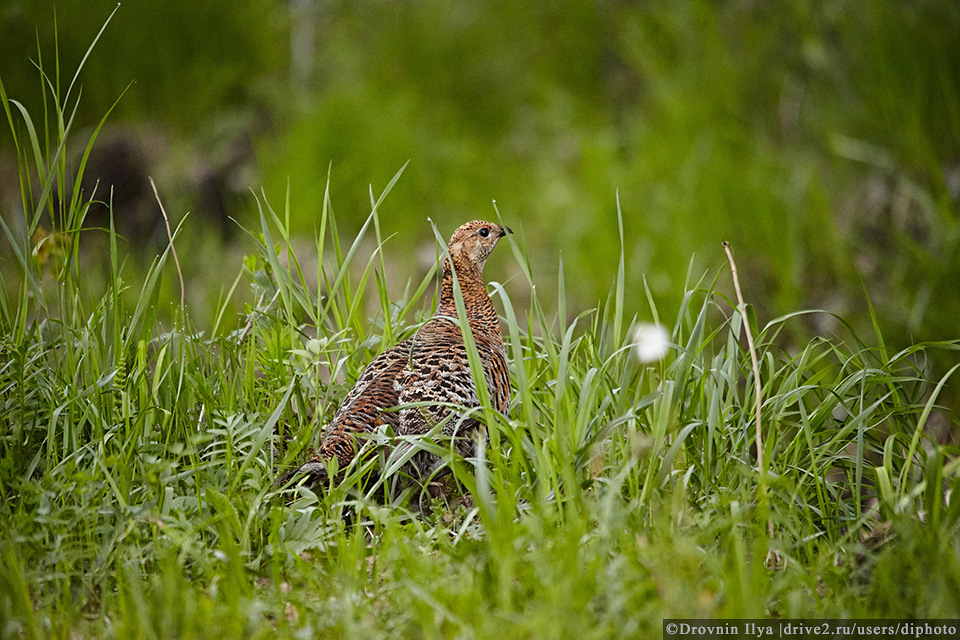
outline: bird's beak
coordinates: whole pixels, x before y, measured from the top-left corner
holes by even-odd
[[[503,237],[509,233],[511,234],[514,232],[510,228],[506,226],[502,226],[501,228],[501,232],[499,237]]]

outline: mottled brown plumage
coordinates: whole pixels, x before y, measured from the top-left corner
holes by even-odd
[[[506,356],[497,313],[487,293],[482,274],[484,263],[498,242],[511,229],[492,223],[474,220],[455,230],[448,245],[448,258],[444,258],[439,304],[435,315],[412,336],[382,353],[367,366],[327,427],[321,446],[314,457],[280,481],[306,474],[319,478],[325,477],[327,462],[335,457],[341,469],[356,456],[360,443],[354,436],[371,432],[388,423],[397,435],[421,435],[442,422],[441,432],[452,437],[459,452],[468,456],[473,453],[476,432],[480,425],[477,419],[450,405],[475,408],[479,403],[457,317],[454,274],[461,290],[467,317],[484,369],[484,376],[492,407],[503,413],[508,409],[510,393]],[[426,479],[440,462],[436,455],[421,451],[412,460],[413,472]]]

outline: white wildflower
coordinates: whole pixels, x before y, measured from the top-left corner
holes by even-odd
[[[671,345],[669,332],[660,324],[644,323],[637,326],[634,333],[634,347],[636,356],[641,362],[646,364],[658,361],[666,355]]]

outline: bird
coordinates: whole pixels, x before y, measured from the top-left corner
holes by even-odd
[[[327,479],[328,464],[335,458],[339,469],[343,469],[359,453],[357,435],[373,433],[387,424],[399,436],[422,436],[441,423],[440,433],[451,439],[459,454],[468,457],[474,455],[478,431],[485,442],[488,436],[484,427],[469,408],[479,406],[479,398],[470,366],[458,316],[455,283],[459,285],[467,321],[483,367],[483,374],[492,408],[505,415],[510,399],[510,382],[505,348],[497,313],[487,292],[482,273],[484,265],[499,241],[512,231],[509,227],[476,219],[462,225],[452,235],[443,258],[438,306],[434,315],[411,336],[383,352],[367,365],[327,426],[321,444],[310,459],[278,480],[277,484],[285,484],[293,478],[307,477],[313,486]],[[440,455],[421,449],[413,455],[409,465],[415,477],[425,480],[443,473]]]

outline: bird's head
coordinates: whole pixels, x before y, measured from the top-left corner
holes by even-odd
[[[466,223],[457,229],[453,234],[448,245],[448,252],[456,264],[469,264],[481,272],[485,262],[500,239],[512,231],[508,227],[489,222],[479,220]]]

